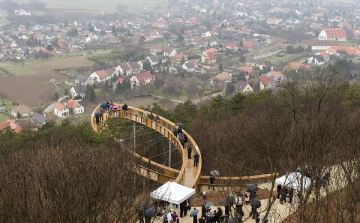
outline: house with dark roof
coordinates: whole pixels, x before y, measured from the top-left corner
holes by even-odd
[[[154,55],[151,55],[146,58],[150,63],[151,67],[152,66],[159,64],[159,57]]]
[[[314,55],[308,59],[308,64],[316,66],[324,65],[326,62],[326,61],[323,57],[322,55]]]
[[[140,63],[133,61],[135,62],[129,62],[126,64],[130,67],[131,71],[132,76],[133,74],[137,74],[141,72],[141,68],[139,64]]]
[[[128,64],[124,64],[126,63],[122,64],[116,67],[116,71],[122,76],[127,76],[131,75],[131,69]]]
[[[177,51],[173,48],[169,47],[170,48],[166,48],[164,51],[164,56],[168,57],[172,57],[177,55]]]
[[[83,74],[78,74],[75,79],[75,84],[78,84],[87,85],[89,77],[90,76],[81,75]]]
[[[188,72],[192,72],[195,71],[195,68],[192,63],[188,62],[187,60],[182,66],[182,68]]]
[[[47,118],[42,115],[38,113],[35,113],[30,119],[32,123],[37,124],[35,125],[41,126],[45,124],[46,124]]]
[[[88,86],[84,85],[79,84],[79,85],[74,86],[70,89],[70,93],[71,97],[75,99],[76,98],[78,98],[85,99],[86,95],[86,91],[87,87]]]
[[[236,83],[235,82],[234,87],[236,92],[243,93],[251,93],[253,92],[253,88],[247,83],[243,81],[240,81]]]

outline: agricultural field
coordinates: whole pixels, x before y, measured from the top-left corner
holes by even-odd
[[[107,0],[105,5],[103,0],[88,0],[84,1],[74,0],[65,0],[61,1],[55,0],[47,0],[46,3],[49,13],[56,18],[87,18],[95,15],[107,13],[112,13],[116,12],[118,4],[121,8],[121,6],[126,7],[128,12],[138,12],[144,10],[145,7],[154,8],[158,9],[162,6],[167,5],[165,0]]]
[[[0,27],[10,24],[10,20],[9,22],[8,20],[3,18],[4,19],[0,19]]]
[[[14,101],[18,103],[25,103],[29,106],[37,106],[40,100],[42,104],[51,100],[57,89],[52,86],[50,87],[44,83],[53,78],[60,81],[65,79],[66,77],[57,73],[58,72],[52,71],[56,68],[60,69],[69,68],[76,68],[84,66],[92,66],[94,63],[86,59],[86,56],[78,56],[74,57],[51,59],[42,62],[32,64],[30,63],[25,64],[24,67],[20,66],[15,66],[18,64],[0,64],[0,69],[3,65],[7,71],[11,72],[14,75],[0,76],[0,89],[7,94],[10,101]],[[29,75],[24,75],[20,76],[18,75],[25,71],[31,71]],[[71,87],[67,86],[68,90]]]

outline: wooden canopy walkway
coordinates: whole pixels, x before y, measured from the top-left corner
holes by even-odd
[[[162,117],[157,122],[143,116],[144,110],[132,107],[128,107],[127,111],[121,110],[122,105],[116,104],[120,109],[112,110],[111,113],[107,112],[103,112],[103,121],[109,118],[119,118],[131,120],[154,130],[158,132],[167,138],[179,152],[182,159],[182,165],[180,170],[174,169],[155,162],[143,157],[136,153],[133,155],[140,160],[140,162],[137,169],[138,173],[148,178],[163,184],[169,181],[173,181],[185,186],[197,189],[195,190],[200,191],[200,176],[202,164],[202,158],[201,153],[196,143],[193,139],[187,132],[182,132],[187,135],[188,141],[192,146],[193,150],[195,149],[199,155],[199,162],[197,168],[193,164],[193,159],[188,159],[187,153],[177,137],[173,134],[173,130],[177,129],[174,123]],[[98,131],[98,127],[96,122],[95,113],[100,111],[101,108],[99,104],[94,110],[91,117],[91,122],[92,128],[96,131]],[[153,114],[155,118],[157,114]]]

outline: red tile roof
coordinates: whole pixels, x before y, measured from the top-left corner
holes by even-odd
[[[2,130],[8,127],[10,127],[14,132],[19,133],[21,130],[22,129],[20,125],[16,123],[10,118],[9,117],[6,121],[2,122],[0,122],[0,130]]]
[[[66,104],[67,109],[68,108],[74,109],[80,104],[78,102],[72,99],[69,99],[67,103]]]
[[[99,70],[97,71],[94,72],[101,78],[104,78],[109,76],[107,72],[104,70]]]
[[[54,108],[60,111],[62,111],[65,107],[65,105],[59,102],[57,102],[54,106]]]
[[[346,34],[345,30],[340,28],[327,28],[329,29],[324,29],[325,32],[327,36],[327,38],[345,38],[347,37]]]
[[[273,79],[269,77],[263,75],[259,77],[259,81],[265,86],[267,86],[272,80],[273,82]]]

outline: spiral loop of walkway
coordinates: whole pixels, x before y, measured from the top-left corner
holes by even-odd
[[[200,178],[202,163],[202,157],[199,149],[196,143],[190,135],[186,132],[183,134],[186,134],[188,138],[188,142],[192,145],[193,151],[195,148],[200,156],[198,167],[193,167],[193,159],[188,159],[187,153],[177,137],[173,134],[173,130],[177,128],[174,123],[163,117],[157,122],[143,116],[144,110],[132,107],[128,107],[127,111],[121,110],[112,110],[112,113],[107,112],[103,114],[103,119],[104,121],[109,118],[120,118],[130,120],[143,125],[158,132],[167,138],[179,152],[182,159],[182,165],[180,170],[174,169],[155,162],[143,157],[136,153],[133,153],[135,157],[141,160],[141,161],[137,168],[138,174],[163,184],[168,181],[172,181],[180,184],[200,191],[201,176]],[[95,131],[99,131],[94,114],[100,110],[100,104],[94,110],[91,117],[91,123],[92,127]],[[119,104],[115,104],[120,108],[123,106]],[[153,114],[155,118],[157,114]]]

